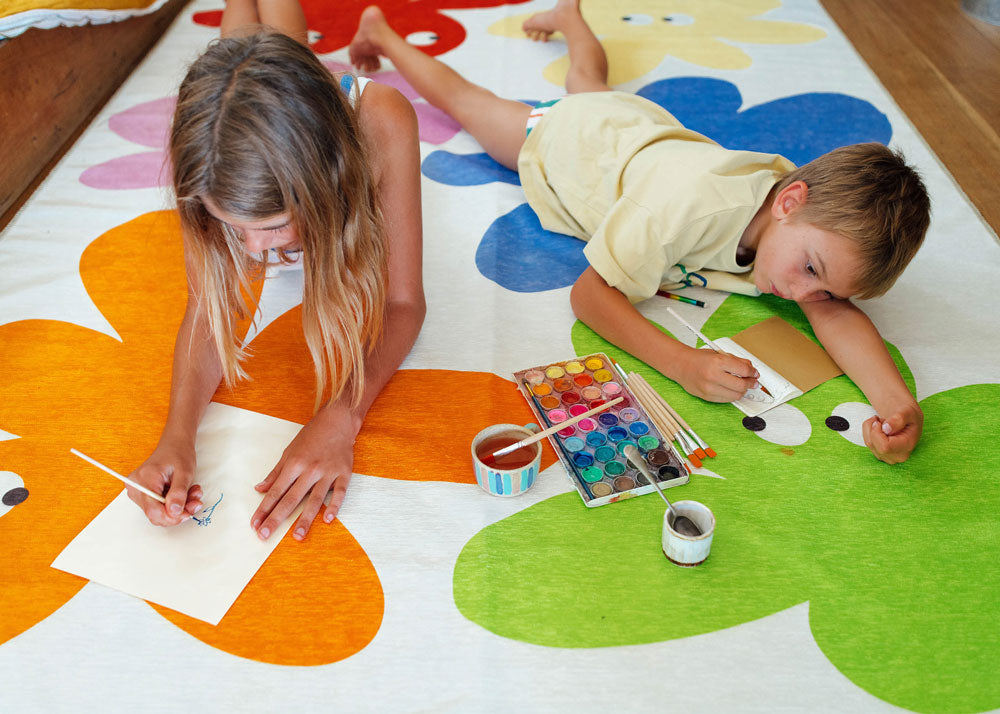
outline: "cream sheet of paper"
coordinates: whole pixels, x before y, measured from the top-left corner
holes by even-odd
[[[260,540],[250,526],[250,520],[263,496],[252,488],[266,476],[302,425],[214,402],[208,408],[199,429],[196,442],[197,460],[196,482],[202,484],[206,511],[223,495],[205,527],[193,519],[172,528],[153,526],[123,490],[57,557],[51,566],[159,604],[216,626],[262,564],[266,561],[299,514],[300,508],[265,541]],[[105,477],[95,470],[95,479]]]
[[[748,416],[756,416],[796,397],[801,396],[803,392],[765,363],[760,360],[731,339],[723,337],[715,340],[716,344],[725,351],[736,356],[749,360],[759,372],[759,381],[774,397],[773,401],[760,401],[753,399],[754,393],[749,391],[745,397],[731,403]]]

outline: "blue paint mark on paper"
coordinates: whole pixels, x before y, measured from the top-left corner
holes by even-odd
[[[192,519],[200,526],[208,526],[211,522],[211,517],[217,507],[225,495],[221,494],[217,502],[207,509],[202,511],[200,519],[197,515],[192,516]]]

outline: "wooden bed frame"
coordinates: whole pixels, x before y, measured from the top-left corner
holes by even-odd
[[[26,199],[164,32],[189,0],[171,0],[155,13],[108,24],[31,30],[0,44],[0,155],[0,231],[4,228]]]

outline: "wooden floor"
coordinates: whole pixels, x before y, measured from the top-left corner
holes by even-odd
[[[0,156],[5,157],[0,169],[0,231],[4,228],[16,212],[169,26],[188,0],[170,0],[155,13],[106,24],[28,30],[0,45]]]
[[[996,233],[1000,233],[1000,35],[1000,27],[975,19],[962,11],[959,0],[820,0],[824,7],[843,31]]]

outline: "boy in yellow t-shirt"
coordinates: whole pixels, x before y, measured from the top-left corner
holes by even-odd
[[[878,415],[863,423],[864,440],[876,457],[891,464],[906,460],[920,438],[924,418],[871,320],[847,298],[880,296],[888,290],[919,248],[929,223],[929,200],[919,176],[894,152],[879,144],[859,144],[834,150],[798,169],[780,155],[728,150],[679,124],[673,116],[650,101],[609,88],[605,52],[579,12],[579,0],[560,0],[552,10],[529,17],[523,30],[534,39],[544,40],[557,30],[565,36],[571,64],[566,80],[568,96],[533,107],[498,97],[407,43],[391,29],[378,7],[366,8],[349,50],[352,63],[363,71],[375,71],[384,54],[422,96],[457,119],[496,161],[518,172],[529,203],[545,228],[583,238],[589,266],[572,287],[571,304],[577,317],[608,340],[651,365],[695,395],[713,401],[734,401],[757,384],[758,375],[750,362],[731,355],[691,348],[662,333],[636,310],[634,303],[652,296],[661,285],[678,282],[684,269],[728,278],[717,287],[750,294],[769,293],[798,302],[828,353],[867,396]]]

